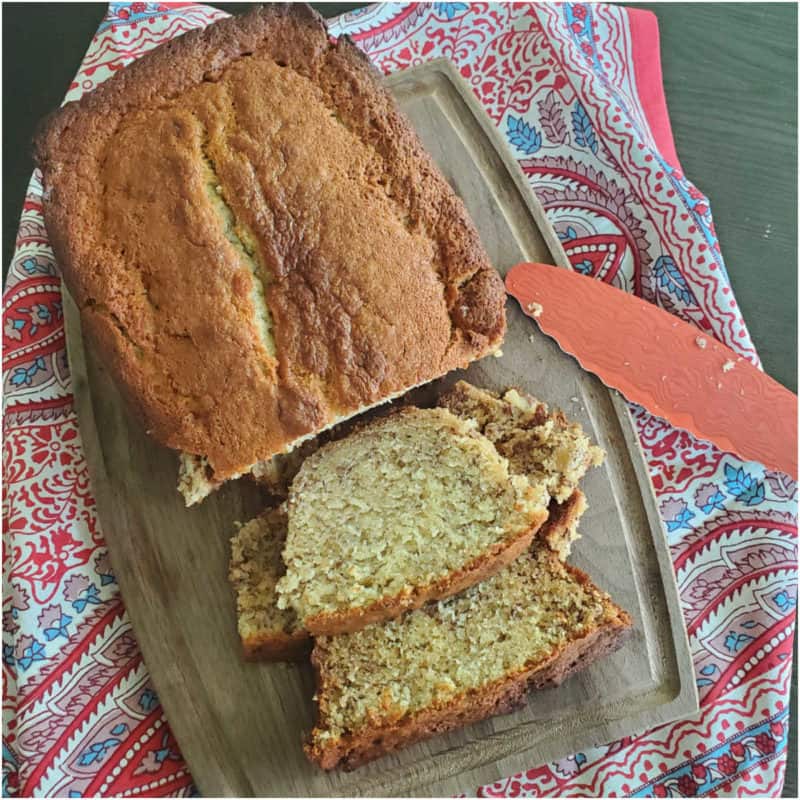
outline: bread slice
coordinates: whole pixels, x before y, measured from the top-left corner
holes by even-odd
[[[286,571],[281,554],[286,539],[286,515],[283,506],[269,510],[240,528],[231,541],[232,552],[229,575],[236,597],[238,628],[244,654],[248,660],[289,661],[305,659],[311,651],[311,637],[299,624],[292,609],[278,609],[276,584]],[[564,558],[574,537],[578,522],[586,507],[585,498],[580,490],[576,490],[572,497],[562,504],[550,503],[550,515],[537,533],[533,546],[543,543]]]
[[[569,498],[590,467],[600,465],[604,458],[604,451],[592,443],[578,423],[570,422],[560,410],[550,412],[546,404],[515,389],[509,389],[502,396],[460,380],[453,388],[440,397],[439,404],[461,418],[475,420],[481,433],[491,440],[500,454],[507,458],[512,472],[525,475],[533,482],[542,483],[555,501],[563,502]]]
[[[505,331],[505,292],[465,208],[425,150],[374,67],[346,35],[332,44],[321,16],[303,4],[272,4],[185,34],[155,49],[49,119],[35,143],[36,160],[43,173],[45,222],[65,282],[81,313],[82,329],[149,431],[161,443],[181,452],[181,489],[188,503],[337,422],[498,349]]]
[[[238,629],[245,658],[249,660],[299,660],[307,657],[311,649],[311,641],[306,631],[298,624],[296,616],[291,609],[278,609],[277,603],[276,583],[284,572],[281,553],[286,537],[286,512],[282,505],[265,512],[241,527],[231,541],[231,555],[229,578],[236,594]]]
[[[631,626],[630,617],[580,571],[563,564],[550,549],[540,546],[493,577],[459,595],[352,634],[316,639],[311,659],[317,674],[318,721],[305,748],[310,759],[325,769],[352,768],[412,742],[500,713],[508,713],[524,703],[528,689],[557,684],[573,672],[619,647]]]
[[[590,467],[600,465],[604,457],[604,451],[592,443],[579,424],[568,419],[561,410],[550,412],[546,404],[515,389],[508,389],[501,395],[460,380],[439,398],[438,404],[463,419],[474,419],[482,432],[503,450],[512,472],[525,475],[533,480],[546,479],[558,502],[563,502],[572,495],[573,491]],[[258,481],[277,497],[286,497],[291,482],[305,459],[325,443],[347,436],[357,422],[351,419],[305,442],[288,454],[275,456],[271,462],[262,464],[254,474]]]
[[[331,443],[306,460],[292,483],[288,501],[288,532],[283,554],[287,572],[277,583],[279,608],[294,608],[303,626],[313,634],[352,632],[374,621],[389,619],[429,601],[454,594],[492,574],[524,551],[547,516],[548,495],[541,486],[531,486],[525,477],[509,474],[507,461],[499,455],[490,441],[475,431],[473,423],[459,419],[444,409],[419,409],[411,407],[375,421],[342,440]]]

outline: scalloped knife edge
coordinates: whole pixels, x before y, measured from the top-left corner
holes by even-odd
[[[797,396],[711,336],[654,305],[596,279],[559,267],[536,263],[520,263],[506,273],[506,289],[546,335],[554,339],[562,350],[575,358],[585,370],[598,376],[606,386],[619,390],[624,397],[700,439],[711,441],[720,449],[797,478]]]

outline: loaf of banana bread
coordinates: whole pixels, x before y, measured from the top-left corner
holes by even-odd
[[[75,103],[67,104],[46,123],[35,144],[36,160],[43,173],[45,223],[67,286],[78,306],[84,331],[152,436],[182,454],[180,488],[189,504],[199,501],[223,481],[239,476],[327,427],[497,349],[505,331],[504,291],[463,205],[434,164],[369,61],[346,36],[332,44],[321,17],[304,4],[270,4],[240,17],[224,20],[161,45]]]

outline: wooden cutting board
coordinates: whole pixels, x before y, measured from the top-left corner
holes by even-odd
[[[508,333],[502,357],[487,359],[424,390],[426,396],[459,377],[493,389],[515,384],[575,417],[609,453],[605,467],[591,471],[583,485],[590,504],[572,560],[631,613],[636,623],[633,637],[622,650],[555,688],[533,694],[526,709],[431,739],[355,771],[323,773],[304,759],[300,742],[313,723],[313,677],[307,665],[247,664],[240,659],[233,599],[226,577],[233,522],[253,517],[263,507],[259,489],[243,480],[226,486],[201,505],[187,510],[176,490],[177,455],[153,443],[125,409],[106,372],[83,346],[78,312],[66,296],[66,329],[76,404],[102,528],[130,618],[165,711],[203,795],[367,795],[471,793],[479,785],[559,757],[690,714],[698,709],[693,671],[668,549],[647,471],[626,404],[539,333],[510,300]],[[558,240],[504,141],[450,63],[442,59],[391,77],[387,81],[441,168],[467,205],[495,265],[502,271],[522,260],[569,264]]]

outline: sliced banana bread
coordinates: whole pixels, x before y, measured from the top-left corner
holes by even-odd
[[[231,540],[232,552],[229,571],[229,578],[235,590],[239,633],[245,657],[252,660],[296,660],[307,656],[310,651],[310,637],[298,624],[296,616],[291,609],[278,609],[275,585],[284,572],[281,553],[286,537],[286,514],[283,505],[266,512],[242,526]]]
[[[438,404],[463,419],[475,419],[482,433],[502,448],[502,454],[508,458],[511,471],[537,480],[546,475],[549,490],[561,503],[566,499],[590,467],[600,465],[605,457],[602,449],[594,445],[578,423],[569,420],[561,411],[549,412],[547,405],[514,389],[508,389],[502,396],[460,380],[454,387],[440,397]],[[271,461],[262,463],[252,474],[275,496],[286,497],[293,478],[305,459],[327,442],[342,438],[353,430],[355,420],[349,420],[307,441],[289,453],[275,456]]]
[[[500,713],[508,713],[523,704],[529,688],[558,684],[570,674],[618,647],[632,624],[629,616],[577,569],[564,565],[552,551],[541,546],[489,579],[459,595],[352,634],[317,638],[311,658],[317,674],[318,721],[305,748],[309,758],[327,770],[342,765],[350,769],[404,745]]]
[[[542,483],[553,498],[560,503],[568,499],[590,467],[602,464],[604,451],[592,443],[578,423],[570,422],[560,410],[550,413],[547,405],[514,389],[509,389],[502,396],[460,380],[450,391],[441,396],[438,404],[462,418],[475,420],[481,433],[492,441],[500,454],[508,459],[512,472],[525,475],[533,482]]]
[[[308,655],[311,649],[311,636],[298,625],[296,616],[291,609],[278,610],[276,584],[286,571],[281,554],[286,536],[286,513],[281,507],[268,511],[240,528],[231,541],[232,553],[229,576],[235,592],[238,616],[238,629],[245,657],[251,660],[298,660]],[[581,490],[577,490],[564,504],[550,503],[550,515],[537,533],[534,544],[543,542],[563,558],[568,551],[580,518],[587,505]]]
[[[292,483],[288,501],[288,531],[283,556],[287,571],[277,584],[279,608],[294,608],[303,626],[313,634],[340,633],[357,630],[374,621],[390,619],[429,600],[450,596],[491,575],[523,552],[547,517],[549,497],[542,486],[533,486],[522,476],[509,474],[508,464],[487,438],[475,431],[473,422],[459,419],[445,409],[406,408],[371,423],[344,439],[330,443],[306,460]]]

